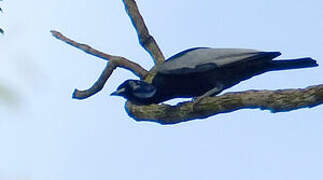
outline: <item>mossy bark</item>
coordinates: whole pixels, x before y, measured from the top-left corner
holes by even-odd
[[[270,91],[268,90],[252,90],[243,92],[229,93],[220,96],[204,98],[197,103],[193,102],[186,102],[180,103],[174,106],[162,104],[160,105],[155,104],[149,105],[136,105],[130,102],[127,102],[126,109],[129,115],[138,121],[147,121],[156,122],[162,124],[174,124],[188,121],[196,119],[201,119],[221,113],[225,113],[235,111],[241,109],[254,109],[258,108],[262,110],[269,110],[274,113],[277,112],[292,111],[301,108],[310,108],[323,103],[323,84],[321,85],[313,86],[302,89],[291,89]]]

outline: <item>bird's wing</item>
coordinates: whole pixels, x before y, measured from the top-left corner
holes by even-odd
[[[208,71],[217,68],[232,64],[240,61],[241,62],[254,59],[273,59],[281,54],[278,52],[263,52],[255,50],[249,49],[236,49],[222,48],[224,49],[218,48],[192,48],[179,53],[171,57],[164,63],[158,67],[158,73],[165,74],[184,74],[202,72]]]

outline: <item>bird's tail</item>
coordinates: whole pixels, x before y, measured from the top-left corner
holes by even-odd
[[[269,64],[269,69],[270,71],[281,70],[296,69],[303,68],[307,68],[314,67],[318,66],[317,62],[311,58],[307,57],[305,58],[294,59],[284,60],[275,60],[271,61],[270,66]]]

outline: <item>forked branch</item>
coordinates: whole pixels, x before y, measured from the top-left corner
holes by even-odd
[[[54,30],[50,31],[54,37],[67,43],[77,48],[82,50],[87,53],[109,61],[107,65],[96,82],[89,89],[81,91],[76,88],[73,94],[73,98],[80,99],[84,99],[89,97],[95,94],[101,90],[106,82],[113,72],[116,67],[120,67],[131,71],[141,79],[151,79],[152,73],[150,73],[138,64],[123,57],[110,55],[111,54],[104,53],[93,48],[86,44],[79,43],[73,40],[68,38],[59,32]],[[142,46],[152,57],[155,63],[156,64],[160,64],[165,60],[164,56],[154,38],[150,34],[138,9],[136,2],[133,0],[123,0],[126,10],[137,32],[139,39],[139,41]]]
[[[204,98],[197,103],[191,102],[180,103],[175,106],[154,104],[150,105],[141,106],[133,104],[128,101],[126,107],[128,114],[138,121],[145,121],[156,122],[162,124],[174,124],[192,120],[206,118],[213,115],[235,111],[241,109],[253,109],[258,108],[264,110],[269,110],[273,112],[289,111],[307,107],[312,107],[323,104],[323,84],[302,89],[293,89],[270,91],[266,90],[260,91],[253,90],[249,91],[234,93],[228,93],[221,96]],[[87,53],[109,61],[101,75],[91,88],[83,91],[75,90],[72,97],[79,99],[84,99],[100,91],[110,76],[113,72],[115,68],[119,67],[127,69],[131,71],[141,78],[148,81],[151,80],[158,64],[163,63],[165,59],[155,40],[150,34],[139,11],[135,0],[123,0],[127,12],[138,34],[140,44],[153,58],[155,65],[149,72],[143,68],[138,64],[123,57],[110,55],[94,49],[88,45],[76,42],[68,38],[56,31],[51,31],[54,37],[82,50]]]
[[[98,57],[109,61],[104,70],[99,78],[94,84],[92,87],[87,90],[80,91],[76,89],[73,94],[73,98],[80,99],[84,99],[89,97],[95,94],[101,90],[115,68],[120,67],[131,71],[136,75],[142,79],[144,79],[148,73],[148,71],[143,68],[138,64],[134,62],[123,57],[110,55],[97,50],[93,48],[86,44],[79,43],[73,40],[68,38],[59,32],[57,31],[52,30],[51,32],[54,37],[77,48],[82,50],[87,53]]]

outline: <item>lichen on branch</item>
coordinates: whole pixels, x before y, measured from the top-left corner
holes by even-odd
[[[243,92],[229,93],[220,96],[212,97],[208,97],[203,99],[197,103],[189,102],[180,103],[174,106],[162,104],[160,105],[155,104],[143,106],[136,105],[130,102],[127,102],[126,109],[129,115],[138,121],[143,121],[156,122],[162,124],[175,124],[196,119],[201,119],[221,113],[226,113],[242,109],[254,109],[269,110],[274,113],[279,112],[285,112],[295,110],[301,108],[310,108],[318,105],[323,104],[323,84],[301,89],[290,89],[270,91],[271,90],[251,90]]]

